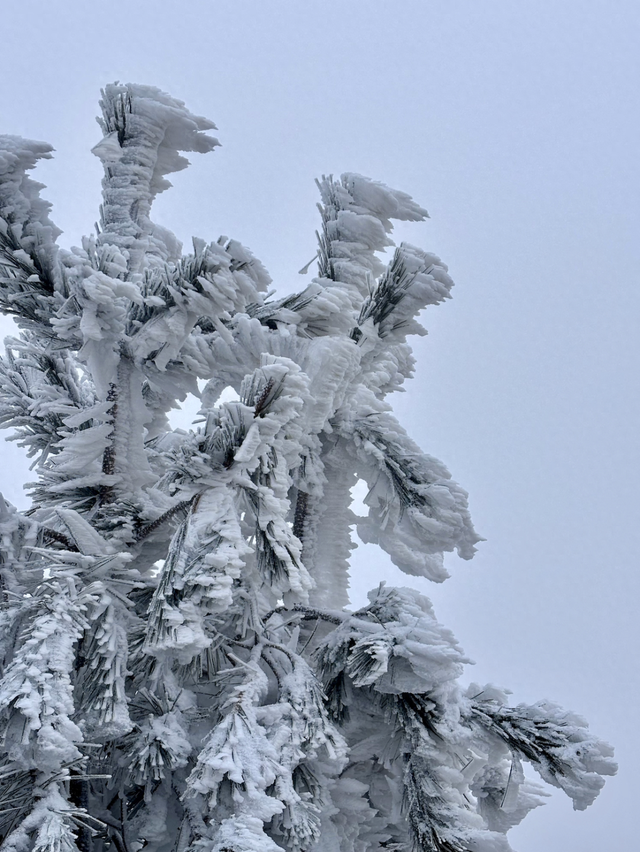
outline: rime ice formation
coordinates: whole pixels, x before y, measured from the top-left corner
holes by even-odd
[[[589,734],[585,721],[551,704],[511,707],[494,687],[459,687],[465,658],[451,633],[437,622],[429,600],[409,588],[377,588],[363,610],[346,611],[352,525],[364,541],[377,543],[405,573],[444,581],[443,553],[455,550],[468,560],[477,541],[463,492],[440,462],[422,453],[396,420],[385,398],[411,376],[413,363],[407,336],[425,333],[417,318],[421,310],[449,298],[452,281],[439,257],[403,243],[385,268],[376,253],[391,244],[391,220],[420,220],[428,214],[407,195],[355,174],[322,178],[318,276],[302,292],[275,300],[265,295],[271,282],[263,266],[236,240],[194,241],[192,254],[183,255],[176,237],[150,220],[153,197],[169,186],[166,175],[188,165],[179,152],[212,150],[211,123],[153,87],[110,85],[102,95],[102,141],[93,149],[105,167],[99,233],[71,251],[59,249],[40,186],[27,176],[49,145],[0,136],[0,302],[21,328],[0,365],[0,420],[34,459],[33,506],[24,514],[0,502],[1,649],[0,710],[0,826],[6,851],[157,852],[361,852],[379,848],[428,852],[505,852],[507,830],[540,803],[540,791],[522,772],[523,760],[585,808],[614,769],[610,748]],[[200,423],[190,432],[170,429],[166,413],[190,391],[199,395],[198,380],[205,382]],[[359,479],[368,483],[367,517],[351,513],[351,488]],[[218,401],[228,386],[236,390],[239,401]]]

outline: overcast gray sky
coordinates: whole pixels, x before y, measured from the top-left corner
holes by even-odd
[[[589,811],[573,814],[569,800],[558,794],[509,835],[518,852],[596,852],[636,848],[635,808],[640,771],[637,602],[640,583],[638,345],[639,281],[638,104],[640,5],[636,0],[446,0],[181,0],[89,2],[27,0],[3,6],[0,131],[52,142],[57,158],[37,169],[67,247],[91,230],[100,200],[100,163],[88,153],[100,136],[95,120],[100,86],[116,79],[158,85],[217,123],[222,147],[173,177],[174,187],[156,202],[155,217],[188,244],[192,234],[210,239],[225,233],[243,241],[264,261],[281,293],[304,285],[297,271],[315,253],[316,175],[354,170],[409,192],[432,213],[429,223],[399,227],[396,234],[444,257],[457,284],[452,301],[426,313],[429,337],[416,341],[417,376],[395,405],[405,425],[426,451],[442,459],[468,491],[477,528],[487,539],[473,563],[450,559],[452,579],[442,586],[420,584],[477,665],[468,678],[510,686],[516,702],[550,698],[585,715],[595,731],[615,744],[621,769]],[[375,548],[366,547],[354,561],[354,598],[379,581],[406,582]],[[26,467],[14,445],[2,446],[4,492],[16,503]]]

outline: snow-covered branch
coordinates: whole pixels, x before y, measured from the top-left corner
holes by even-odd
[[[0,423],[34,460],[31,509],[20,513],[0,499],[0,852],[360,852],[416,848],[424,852],[507,852],[506,832],[541,802],[539,788],[524,777],[523,760],[586,808],[615,769],[609,747],[591,735],[581,719],[547,703],[509,707],[499,690],[459,687],[467,659],[426,598],[411,589],[378,588],[359,612],[347,610],[353,527],[362,541],[378,544],[405,573],[443,581],[445,551],[472,558],[477,542],[464,492],[441,462],[422,452],[396,420],[386,399],[413,373],[409,335],[423,333],[420,312],[449,298],[453,282],[439,257],[403,242],[385,268],[380,253],[391,246],[392,220],[421,222],[428,214],[406,194],[356,174],[321,179],[319,275],[299,293],[276,297],[264,266],[235,238],[194,239],[191,254],[150,218],[154,196],[171,186],[165,176],[189,164],[180,152],[213,150],[212,122],[189,112],[183,103],[149,86],[112,84],[102,92],[102,139],[93,149],[105,168],[99,232],[70,251],[58,249],[48,206],[28,172],[52,151],[46,144],[0,136],[0,306],[22,329],[0,361]],[[199,421],[188,431],[171,428],[167,415],[190,394],[200,398]],[[352,489],[359,480],[367,482],[366,518],[352,512]]]

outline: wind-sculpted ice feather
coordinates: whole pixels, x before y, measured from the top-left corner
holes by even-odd
[[[143,848],[151,852],[358,852],[415,848],[425,852],[505,852],[507,830],[541,802],[539,788],[523,776],[523,761],[585,808],[615,768],[609,747],[590,735],[583,720],[550,704],[507,706],[505,694],[492,687],[459,687],[466,658],[425,597],[410,589],[377,589],[357,613],[347,610],[352,527],[363,541],[377,543],[405,573],[444,581],[444,552],[472,558],[477,541],[464,493],[440,462],[423,453],[395,419],[386,397],[411,377],[413,362],[407,336],[423,333],[419,312],[450,297],[453,282],[439,257],[403,243],[385,268],[380,252],[391,246],[392,220],[421,221],[428,214],[407,195],[353,173],[321,179],[318,276],[299,293],[273,299],[266,269],[236,239],[196,240],[187,256],[175,236],[150,220],[154,196],[171,186],[165,176],[188,165],[181,151],[209,152],[217,145],[210,121],[189,113],[184,104],[149,86],[107,85],[101,102],[103,139],[93,149],[105,168],[99,231],[69,252],[58,247],[48,205],[28,173],[52,149],[41,143],[0,136],[0,306],[20,327],[0,364],[0,422],[34,459],[31,508],[22,514],[0,501],[0,836],[10,852],[126,852]],[[166,414],[189,393],[201,396],[200,419],[191,431],[172,430]],[[360,479],[368,484],[365,518],[351,512],[351,490]],[[228,386],[237,401],[219,401]]]

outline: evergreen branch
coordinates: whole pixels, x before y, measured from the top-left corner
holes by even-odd
[[[378,326],[379,337],[384,337],[387,332],[385,328],[386,321],[404,298],[415,280],[418,272],[409,273],[400,250],[396,249],[391,262],[384,274],[363,303],[358,319],[358,325],[351,332],[351,338],[358,342],[362,335],[360,328],[369,318]]]
[[[181,501],[166,511],[155,520],[139,529],[135,535],[134,542],[138,544],[176,516],[187,512],[192,506],[196,498],[195,497]]]
[[[434,776],[428,762],[414,753],[407,758],[404,774],[405,799],[404,803],[416,848],[420,852],[468,852],[469,846],[462,832],[457,832],[440,784]]]
[[[467,713],[469,721],[494,735],[505,743],[516,753],[533,765],[545,781],[564,790],[572,798],[575,809],[583,809],[592,803],[604,784],[603,775],[614,775],[618,767],[612,759],[613,751],[609,745],[590,734],[585,721],[553,704],[544,701],[534,705],[503,706],[493,700],[471,700]]]
[[[64,549],[70,552],[79,552],[77,545],[68,537],[56,530],[46,527],[42,527],[42,532],[45,542],[46,543],[55,542],[63,545]]]

